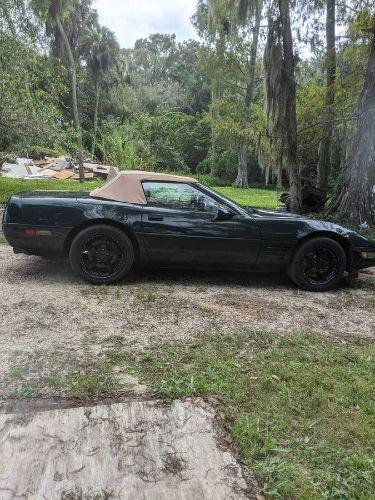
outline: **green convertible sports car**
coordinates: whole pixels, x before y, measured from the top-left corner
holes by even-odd
[[[67,256],[73,269],[86,281],[96,284],[109,284],[123,279],[134,266],[195,268],[194,269],[228,269],[248,271],[286,271],[296,285],[310,291],[323,291],[336,287],[345,273],[375,265],[375,243],[357,232],[338,225],[297,215],[241,207],[191,178],[141,171],[128,171],[120,173],[101,187],[91,192],[45,191],[22,192],[11,197],[6,207],[3,218],[3,228],[6,239],[16,252],[45,256]]]

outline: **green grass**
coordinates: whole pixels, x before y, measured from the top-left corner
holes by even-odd
[[[42,349],[31,353],[23,354],[17,351],[11,354],[9,365],[8,377],[11,382],[9,392],[5,396],[9,399],[29,399],[52,390],[55,395],[63,396],[86,401],[95,401],[109,395],[113,396],[118,393],[120,387],[114,373],[114,364],[109,361],[109,350],[104,359],[99,356],[92,356],[88,351],[83,359],[72,356],[70,351],[65,350],[55,345],[52,349]],[[118,341],[124,337],[112,336],[108,342],[110,347],[115,346],[120,349],[123,345]],[[81,343],[86,346],[86,340]]]
[[[29,399],[37,396],[37,385],[32,382],[22,382],[20,386],[12,391],[11,392],[9,396],[12,399],[18,400],[25,399]]]
[[[103,362],[101,363],[88,363],[80,365],[80,371],[69,380],[67,391],[68,396],[77,399],[84,401],[97,400],[103,397],[116,394],[119,390],[119,385],[112,371],[112,367],[109,363]]]
[[[374,364],[375,345],[357,340],[343,342],[303,334],[285,338],[270,334],[246,332],[230,336],[213,337],[187,345],[166,346],[135,357],[114,356],[112,351],[108,358],[113,362],[125,363],[126,368],[148,382],[164,396],[170,399],[192,396],[214,397],[218,399],[220,411],[225,415],[228,426],[238,450],[250,473],[256,473],[263,494],[268,498],[324,499],[333,498],[374,498],[375,462],[373,452],[375,445],[374,393],[375,389]]]
[[[104,182],[99,180],[86,182],[82,184],[77,181],[71,181],[67,180],[63,181],[53,180],[29,180],[0,177],[0,203],[6,203],[12,194],[22,191],[33,190],[80,190],[89,191],[101,185]],[[269,189],[254,188],[246,189],[236,188],[229,186],[213,186],[214,189],[223,195],[242,205],[264,208],[275,208],[277,204],[277,200],[278,196],[276,191]]]
[[[79,190],[89,191],[101,185],[103,181],[89,181],[84,183],[83,185],[77,181],[71,181],[67,180],[63,181],[55,180],[37,180],[19,179],[0,177],[0,203],[6,203],[12,194],[22,191],[35,190],[68,190],[81,191]]]
[[[240,205],[258,208],[275,209],[281,203],[277,201],[280,194],[275,190],[266,189],[251,187],[249,189],[237,188],[230,186],[221,187],[213,186],[213,189],[224,196],[234,201]]]

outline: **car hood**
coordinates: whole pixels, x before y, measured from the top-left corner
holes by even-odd
[[[313,220],[308,217],[302,215],[296,214],[291,213],[286,211],[277,211],[258,209],[252,209],[250,214],[264,218],[277,219],[284,219],[288,220],[292,219],[299,220],[303,219],[308,220]]]

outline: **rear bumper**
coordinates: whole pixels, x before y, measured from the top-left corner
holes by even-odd
[[[65,228],[45,227],[5,223],[3,226],[4,235],[9,244],[13,247],[15,253],[22,253],[43,256],[62,256],[64,252],[65,241],[72,228]]]

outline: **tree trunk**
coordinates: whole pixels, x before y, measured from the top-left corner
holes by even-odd
[[[235,187],[248,188],[248,164],[247,143],[247,139],[242,139],[239,149],[238,156],[239,165],[238,163],[238,171],[236,180],[234,184]]]
[[[335,215],[338,219],[357,224],[367,223],[371,225],[375,225],[375,33],[372,39],[367,69],[361,93],[359,97],[357,115],[357,126],[349,160],[346,164],[340,188],[329,209],[329,213]]]
[[[290,20],[289,0],[279,0],[280,23],[281,31],[283,56],[282,73],[282,85],[285,91],[284,114],[284,122],[282,126],[284,130],[283,136],[283,164],[286,168],[289,174],[289,178],[291,201],[291,210],[297,212],[301,212],[301,181],[297,158],[297,131],[296,106],[295,60],[293,50],[293,43]]]
[[[257,53],[261,18],[263,5],[263,0],[258,0],[256,8],[255,21],[253,32],[253,36],[250,54],[250,64],[249,78],[246,89],[245,104],[244,102],[246,123],[249,124],[251,120],[251,108],[253,99],[255,84],[255,74]],[[234,185],[237,187],[248,188],[248,156],[247,152],[248,146],[248,139],[245,135],[242,139],[239,146],[238,161],[238,173]]]
[[[216,86],[215,84],[211,94],[211,143],[210,166],[210,174],[213,176],[215,173],[215,165],[217,157],[217,142],[218,142],[216,133],[215,128],[215,124],[218,118],[217,113],[215,106],[216,100]]]
[[[94,115],[93,124],[93,133],[92,152],[92,156],[94,159],[96,146],[96,141],[98,125],[98,111],[99,103],[100,89],[100,85],[99,76],[96,77],[95,99]]]
[[[323,137],[319,145],[317,172],[317,187],[321,189],[327,195],[331,161],[331,147],[334,118],[334,103],[335,97],[334,90],[334,86],[336,74],[336,59],[335,36],[335,24],[336,20],[335,11],[335,0],[327,0],[326,17],[326,87],[325,106],[323,128]]]
[[[80,182],[84,182],[83,154],[82,133],[79,116],[77,96],[77,83],[76,68],[74,59],[68,38],[63,27],[59,14],[55,12],[55,19],[57,28],[64,45],[67,57],[68,57],[71,83],[72,103],[74,125],[77,135],[78,154],[79,174],[79,178]]]
[[[215,124],[219,121],[220,117],[215,105],[217,100],[222,98],[223,91],[222,84],[222,77],[221,72],[218,72],[216,67],[216,71],[214,76],[214,80],[212,84],[212,99],[211,110],[212,124],[211,147],[212,154],[211,155],[211,168],[210,166],[211,175],[214,175],[215,171],[215,165],[217,158],[217,153],[218,139],[215,129]],[[224,56],[226,39],[225,41],[225,33],[222,28],[219,33],[218,39],[216,43],[216,64],[218,68],[218,62],[221,61]]]

